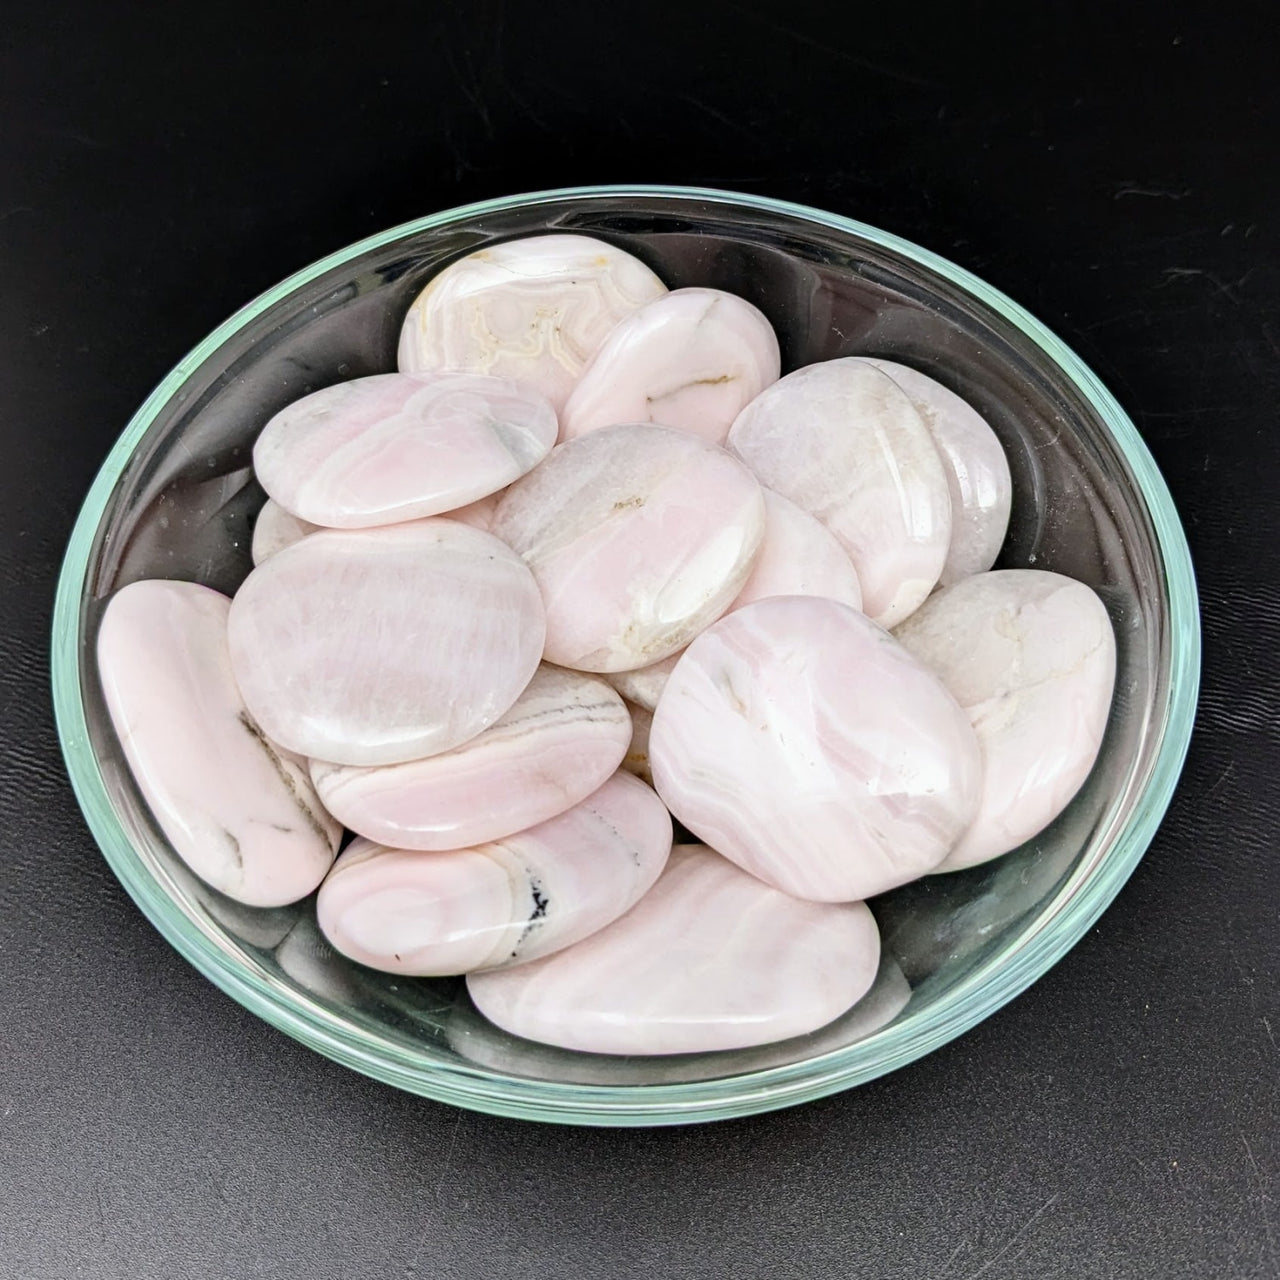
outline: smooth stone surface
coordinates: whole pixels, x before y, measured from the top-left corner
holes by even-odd
[[[405,373],[445,370],[466,371],[516,379],[543,393],[559,412],[587,363],[617,323],[645,303],[666,293],[666,287],[648,267],[626,252],[591,237],[558,234],[519,239],[485,248],[449,265],[429,282],[409,309],[400,336],[397,367]]]
[[[316,532],[271,558],[248,576],[231,605],[229,635],[233,671],[250,710],[269,735],[300,754],[342,764],[389,764],[446,751],[483,731],[509,709],[536,671],[544,639],[544,614],[535,582],[523,562],[494,537],[453,520],[429,519],[378,529]]]
[[[954,870],[984,862],[1024,843],[1059,815],[1082,785],[1098,754],[1110,710],[1116,663],[1114,634],[1104,604],[1088,586],[1057,574],[1034,570],[1005,570],[976,575],[939,592],[897,630],[899,642],[940,677],[970,718],[983,754],[984,779],[976,818],[937,870]]]
[[[732,294],[709,288],[684,288],[652,300],[619,322],[592,358],[569,397],[561,415],[561,440],[571,439],[603,426],[631,422],[651,422],[695,433],[712,443],[722,445],[735,418],[749,402],[780,376],[780,358],[777,338],[764,315],[755,306]]]
[[[860,610],[863,601],[858,577],[849,556],[835,537],[821,523],[788,500],[765,488],[765,536],[750,576],[726,613],[761,599],[783,595],[810,595],[831,598]],[[626,699],[652,712],[679,657],[678,652],[652,665],[608,675],[609,682]]]
[[[558,428],[556,414],[544,396],[511,380],[459,373],[413,376],[397,373],[353,379],[305,396],[274,415],[258,436],[253,453],[256,476],[269,495],[289,511],[314,524],[334,528],[375,527],[448,512],[499,490],[538,464],[554,444]]]
[[[850,1047],[891,1023],[911,1000],[911,988],[898,965],[882,951],[880,966],[870,990],[846,1013],[812,1033],[738,1050],[639,1057],[579,1053],[511,1035],[483,1018],[475,1009],[461,1002],[453,1008],[447,1023],[448,1043],[460,1056],[473,1063],[511,1075],[563,1082],[609,1086],[671,1084],[718,1079],[785,1065]]]
[[[381,844],[407,849],[434,850],[459,848],[501,838],[550,819],[599,789],[619,767],[631,738],[631,724],[621,698],[600,679],[543,664],[513,705],[494,724],[454,749],[423,759],[371,768],[311,761],[311,777],[326,807],[350,829]]]
[[[819,520],[838,538],[855,564],[868,617],[888,628],[910,614],[931,592],[947,559],[952,520],[946,473],[928,428],[904,391],[885,374],[857,358],[844,358],[807,366],[775,382],[744,410],[729,432],[728,448],[744,460],[764,485],[784,495]]]
[[[392,850],[360,838],[345,851],[322,887],[317,903],[317,918],[326,936],[339,951],[363,964],[390,972],[424,977],[522,964],[580,941],[627,911],[658,879],[671,849],[671,819],[653,791],[627,773],[618,773],[588,798],[551,820],[500,841],[446,852]]]
[[[502,972],[468,977],[468,990],[479,1011],[499,1027],[515,1035],[568,1049],[607,1054],[662,1055],[748,1047],[814,1031],[850,1009],[872,984],[879,962],[879,936],[865,903],[806,903],[766,886],[702,845],[677,845],[661,878],[630,912],[583,943],[540,961]]]
[[[859,578],[851,559],[836,537],[818,520],[784,497],[766,488],[764,492],[766,520],[763,543],[751,573],[739,594],[730,606],[730,612],[761,599],[785,595],[817,596],[836,600],[858,610],[862,609],[863,599]]]
[[[649,740],[652,723],[652,712],[644,707],[633,703],[627,703],[626,708],[629,714],[631,723],[631,737],[626,753],[620,767],[650,785],[653,781],[649,760]]]
[[[251,546],[252,563],[257,566],[278,552],[316,531],[320,527],[295,516],[269,497],[259,512],[254,524]]]
[[[887,633],[849,606],[819,598],[783,597],[756,602],[720,620],[691,644],[669,679],[655,713],[650,740],[650,762],[657,790],[679,821],[743,868],[797,897],[833,902],[870,897],[927,873],[941,862],[975,814],[981,782],[980,750],[967,716],[939,680]]]
[[[861,358],[888,375],[909,397],[931,433],[946,472],[952,511],[952,533],[946,560],[938,582],[944,587],[971,575],[989,570],[996,560],[1008,529],[1012,498],[1012,484],[1009,463],[998,437],[979,413],[962,398],[926,374],[893,361],[870,357]]]
[[[646,423],[606,427],[556,447],[542,465],[508,489],[498,507],[492,531],[525,559],[538,583],[547,611],[546,659],[559,665],[594,672],[610,672],[644,666],[678,650],[729,606],[747,580],[763,537],[766,513],[760,487],[747,469],[725,451],[687,433]]]
[[[170,845],[198,877],[235,901],[257,907],[283,906],[306,896],[321,882],[335,855],[342,830],[324,810],[311,785],[304,762],[269,740],[250,717],[232,674],[227,645],[228,598],[212,590],[187,582],[144,580],[126,586],[114,595],[105,609],[97,639],[97,663],[106,703],[133,777]]]

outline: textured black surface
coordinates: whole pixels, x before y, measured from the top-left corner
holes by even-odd
[[[5,5],[0,13],[0,618],[0,828],[8,841],[0,881],[0,1274],[7,1278],[374,1277],[870,1277],[953,1279],[1280,1276],[1280,1003],[1276,776],[1280,760],[1277,398],[1280,394],[1280,45],[1270,4],[1002,5],[840,7],[814,4],[650,4],[633,20],[604,5],[477,3],[389,7]],[[76,809],[56,750],[45,670],[53,576],[79,502],[108,446],[152,383],[228,312],[293,269],[368,232],[473,197],[611,179],[716,184],[808,201],[885,227],[952,257],[1013,295],[1076,346],[1136,417],[1182,509],[1203,586],[1206,658],[1201,720],[1181,788],[1147,859],[1101,923],[1044,981],[961,1041],[874,1085],[789,1112],[699,1129],[637,1132],[564,1131],[464,1114],[375,1085],[296,1046],[215,991],[162,943],[107,873]]]

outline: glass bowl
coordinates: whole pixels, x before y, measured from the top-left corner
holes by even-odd
[[[217,328],[157,387],[112,449],[79,514],[58,586],[53,639],[53,681],[59,730],[70,776],[91,828],[115,874],[162,934],[199,970],[246,1007],[314,1049],[388,1083],[461,1106],[504,1115],[587,1124],[650,1125],[733,1117],[809,1100],[874,1078],[945,1044],[1026,988],[1086,932],[1132,872],[1167,806],[1191,735],[1199,671],[1198,609],[1187,544],[1165,485],[1129,418],[1080,359],[1026,312],[984,282],[924,249],[847,218],[773,200],[718,191],[659,187],[599,187],[545,192],[485,202],[413,221],[344,249],[283,281]],[[142,576],[194,579],[231,593],[248,570],[251,520],[264,498],[250,471],[251,442],[268,417],[296,397],[337,381],[394,368],[398,328],[413,296],[441,266],[492,241],[552,230],[593,235],[620,245],[650,264],[670,286],[707,285],[739,293],[764,310],[780,336],[785,369],[846,354],[875,353],[922,368],[976,405],[1004,441],[1013,468],[1015,513],[1000,564],[1054,569],[1091,584],[1108,605],[1119,642],[1116,696],[1100,758],[1083,790],[1053,826],[1007,857],[966,872],[929,878],[874,901],[886,953],[875,989],[850,1015],[811,1035],[759,1049],[668,1058],[614,1058],[547,1049],[496,1031],[476,1015],[459,980],[412,980],[376,973],[337,957],[315,929],[313,902],[263,911],[236,905],[192,878],[159,833],[130,777],[103,707],[93,645],[103,603],[115,589]]]

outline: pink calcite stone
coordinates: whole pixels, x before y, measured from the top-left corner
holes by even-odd
[[[816,519],[787,499],[769,489],[764,489],[766,524],[762,547],[748,579],[730,607],[730,612],[761,599],[784,595],[818,596],[836,600],[856,609],[862,609],[862,593],[859,578],[850,558],[836,537]]]
[[[727,612],[731,612],[757,600],[782,595],[811,595],[834,599],[860,610],[863,601],[858,577],[850,559],[836,538],[819,521],[771,490],[764,489],[766,519],[764,541],[749,577]],[[652,711],[680,654],[674,654],[658,663],[608,676],[610,683],[628,700]]]
[[[348,828],[381,844],[407,849],[454,849],[504,837],[556,816],[601,787],[620,765],[631,739],[631,724],[621,698],[600,679],[543,664],[509,710],[491,726],[455,748],[427,758],[390,765],[359,767],[311,761],[311,776],[324,803]]]
[[[228,630],[234,673],[251,712],[269,734],[300,754],[342,764],[389,764],[446,751],[483,731],[511,707],[538,667],[545,631],[542,603],[529,569],[502,542],[474,528],[446,519],[428,519],[379,529],[317,532],[272,557],[249,575],[232,603]]]
[[[692,432],[721,445],[738,413],[780,374],[778,339],[762,313],[743,299],[714,289],[686,288],[663,295],[628,315],[613,329],[587,366],[566,403],[561,416],[561,439],[571,439],[600,427],[626,422],[651,422]]]
[[[951,533],[951,512],[946,475],[929,430],[908,397],[888,376],[859,359],[845,358],[808,366],[780,379],[743,410],[730,431],[727,446],[748,465],[764,485],[782,494],[819,520],[839,539],[855,564],[868,617],[887,627],[903,619],[929,595],[946,561]]]
[[[97,639],[97,661],[105,699],[125,756],[138,787],[172,847],[196,875],[228,897],[256,907],[281,906],[305,897],[319,884],[333,860],[342,830],[322,808],[308,778],[305,763],[267,738],[248,713],[232,675],[227,643],[228,599],[215,591],[186,581],[137,581],[116,593],[106,607]]]
[[[1011,510],[1012,484],[1008,460],[999,439],[981,416],[966,401],[928,375],[890,360],[866,357],[865,361],[888,375],[906,393],[931,432],[947,476],[952,512],[952,534],[946,562],[938,581],[943,587],[991,568],[1005,539]]]
[[[524,963],[571,945],[610,923],[629,909],[659,877],[671,849],[672,829],[669,815],[651,789],[628,774],[618,773],[588,798],[549,821],[499,841],[446,852],[396,851],[359,838],[344,852],[323,886],[317,904],[317,918],[326,936],[339,951],[361,963],[390,972],[423,976],[454,974]]]
[[[447,512],[498,491],[540,462],[555,442],[558,420],[549,402],[535,391],[509,380],[466,374],[424,375],[387,374],[355,379],[308,395],[281,410],[267,423],[254,445],[254,467],[261,485],[283,508],[314,524],[335,528],[374,527]]]
[[[899,642],[939,676],[971,718],[983,756],[984,779],[976,818],[937,870],[955,870],[989,860],[1031,839],[1062,811],[1084,782],[1097,756],[1108,718],[1115,678],[1115,637],[1102,600],[1086,585],[1054,573],[1032,570],[1005,570],[973,576],[938,593],[897,630]]]
[[[881,628],[847,605],[819,598],[781,597],[756,602],[718,621],[691,644],[671,675],[655,712],[650,740],[650,762],[657,790],[679,821],[746,870],[796,896],[825,902],[867,898],[923,875],[941,863],[975,814],[981,783],[980,749],[967,717],[938,679]]]
[[[730,1062],[717,1052],[634,1057],[608,1056],[572,1052],[505,1033],[466,1005],[454,1005],[446,1027],[450,1045],[463,1059],[506,1074],[585,1084],[613,1086],[691,1083],[778,1067],[848,1048],[893,1021],[910,1001],[911,989],[898,965],[882,952],[880,967],[869,991],[847,1012],[813,1032],[734,1051]]]
[[[628,424],[603,428],[556,447],[540,467],[508,488],[499,506],[492,530],[525,559],[538,583],[547,610],[546,660],[583,671],[612,672],[646,665],[676,651],[727,608],[748,578],[764,533],[765,510],[760,488],[748,470],[727,452],[687,433],[653,425]]]
[[[609,1054],[660,1055],[746,1047],[811,1032],[843,1014],[870,988],[879,964],[879,934],[870,912],[863,903],[830,904],[800,901],[765,885],[700,844],[677,846],[656,885],[626,915],[579,944],[535,963],[468,977],[468,989],[477,1008],[496,1025],[517,1036],[570,1049]]]
[[[574,235],[546,235],[493,245],[464,257],[436,275],[414,301],[404,321],[399,343],[398,366],[406,374],[450,369],[517,379],[544,394],[559,412],[585,366],[617,323],[642,305],[667,292],[657,276],[632,255],[596,239]]]
[[[254,566],[259,565],[271,556],[316,531],[318,527],[291,514],[269,497],[259,512],[254,525],[251,547],[251,555]]]

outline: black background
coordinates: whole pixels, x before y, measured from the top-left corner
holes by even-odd
[[[1280,336],[1280,45],[1271,3],[852,5],[714,3],[420,3],[411,6],[0,4],[0,820],[0,1277],[164,1278],[909,1277],[916,1279],[1280,1276],[1280,1039],[1277,673]],[[1143,864],[1096,929],[1039,985],[961,1040],[878,1083],[792,1111],[707,1127],[633,1132],[555,1129],[459,1112],[367,1081],[295,1045],[220,994],[171,952],[110,877],[77,811],[55,746],[46,673],[52,582],[77,508],[103,455],[151,385],[218,321],[288,272],[369,232],[478,197],[595,181],[663,181],[729,187],[810,202],[894,231],[952,258],[1011,294],[1077,347],[1133,414],[1180,504],[1201,580],[1206,648],[1201,719],[1180,790]]]

